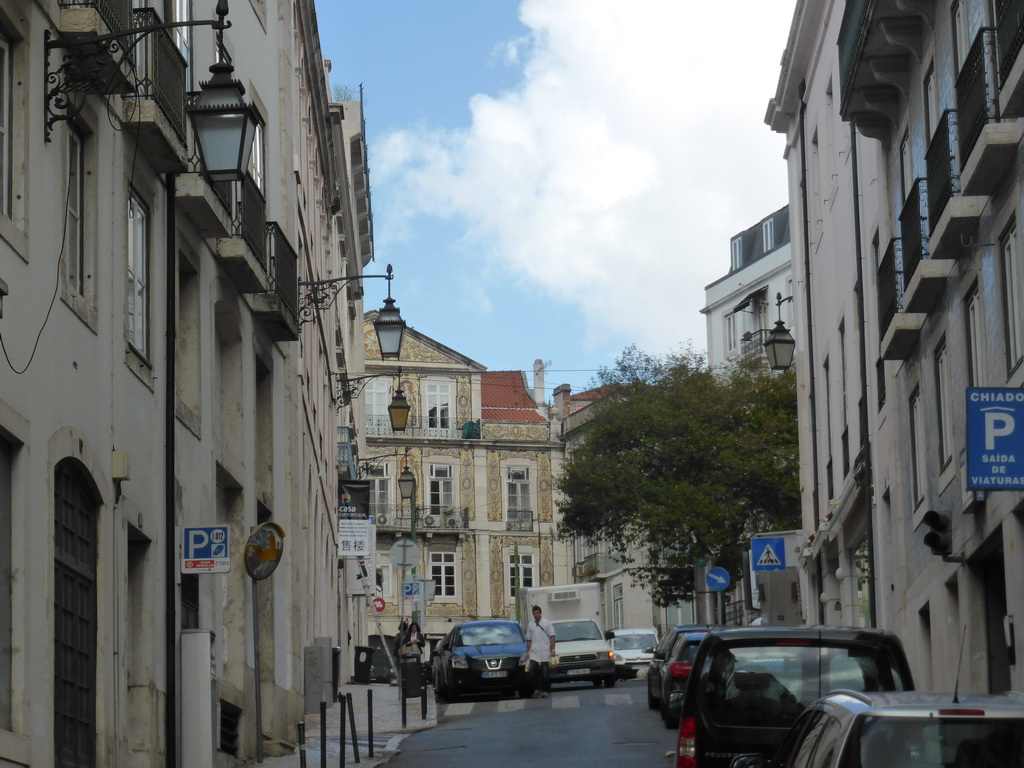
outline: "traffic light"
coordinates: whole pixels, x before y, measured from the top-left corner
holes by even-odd
[[[950,556],[952,549],[952,535],[950,531],[950,520],[948,514],[929,509],[924,515],[922,519],[923,524],[929,529],[924,538],[924,544],[930,548],[932,554],[944,557]]]

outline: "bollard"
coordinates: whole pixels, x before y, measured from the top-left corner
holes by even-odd
[[[427,695],[427,682],[426,675],[421,674],[421,690],[420,694],[421,702],[421,719],[426,721],[427,715],[428,704]]]
[[[368,754],[371,759],[374,757],[373,729],[373,694],[372,689],[367,688],[367,716],[368,738]]]
[[[340,716],[339,753],[339,764],[340,768],[345,768],[346,762],[346,729],[345,712],[347,701],[345,697],[341,696],[339,691],[338,700],[341,707]]]
[[[360,760],[355,722],[355,717],[351,692],[344,694],[347,701],[349,714],[349,720],[352,736],[352,744],[354,756],[354,763],[359,764]]]
[[[305,728],[305,724],[303,720],[297,724],[299,744],[300,768],[306,768]]]
[[[327,768],[327,748],[326,725],[326,700],[320,701],[320,724],[321,764],[321,768]]]

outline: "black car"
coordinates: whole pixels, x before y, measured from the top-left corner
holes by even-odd
[[[660,711],[665,727],[671,729],[677,726],[682,697],[696,656],[698,647],[708,631],[681,632],[667,654],[660,674]]]
[[[744,761],[756,753],[769,760],[801,713],[825,693],[836,689],[895,692],[913,690],[911,674],[902,645],[893,633],[876,629],[835,627],[751,627],[712,630],[699,645],[681,707],[675,768],[730,768],[735,757],[744,754]]]
[[[711,628],[707,625],[683,625],[672,627],[665,631],[653,652],[653,656],[648,668],[647,681],[647,703],[649,708],[657,709],[661,706],[662,670],[666,662],[667,654],[680,635],[687,632],[706,631]]]
[[[454,627],[435,649],[431,658],[432,677],[436,695],[451,702],[463,694],[476,693],[519,693],[525,697],[533,691],[521,661],[526,645],[522,629],[516,622],[505,620],[482,620],[462,623]]]

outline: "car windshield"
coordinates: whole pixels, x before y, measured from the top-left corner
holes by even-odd
[[[828,691],[840,688],[862,691],[903,691],[904,685],[889,652],[858,647],[825,647],[813,645],[779,643],[746,647],[734,646],[719,649],[711,658],[711,667],[705,683],[705,692],[708,712],[714,722],[721,725],[788,728],[805,707]]]
[[[572,621],[556,623],[553,625],[556,633],[556,641],[567,642],[581,640],[598,640],[603,639],[597,625],[592,621],[584,620],[582,621]]]
[[[475,646],[484,645],[497,645],[526,643],[519,626],[513,623],[507,624],[479,625],[463,627],[461,631],[461,645]]]
[[[651,634],[634,634],[617,636],[612,639],[612,648],[623,650],[649,648],[655,646],[657,641],[655,635]]]
[[[1024,718],[983,718],[975,716],[960,718],[861,717],[859,737],[848,740],[847,752],[841,765],[848,768],[1024,768]]]

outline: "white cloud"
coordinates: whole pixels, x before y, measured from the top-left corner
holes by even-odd
[[[727,271],[729,237],[787,202],[783,141],[762,123],[768,99],[773,95],[792,8],[791,2],[740,0],[726,5],[656,0],[523,0],[519,14],[531,35],[496,47],[496,55],[522,68],[523,80],[512,92],[471,97],[471,124],[463,131],[404,130],[376,140],[374,178],[390,184],[393,207],[408,216],[454,217],[468,225],[468,239],[491,264],[488,271],[525,280],[556,299],[572,303],[585,315],[590,341],[614,334],[657,352],[687,339],[704,346],[703,287]]]

